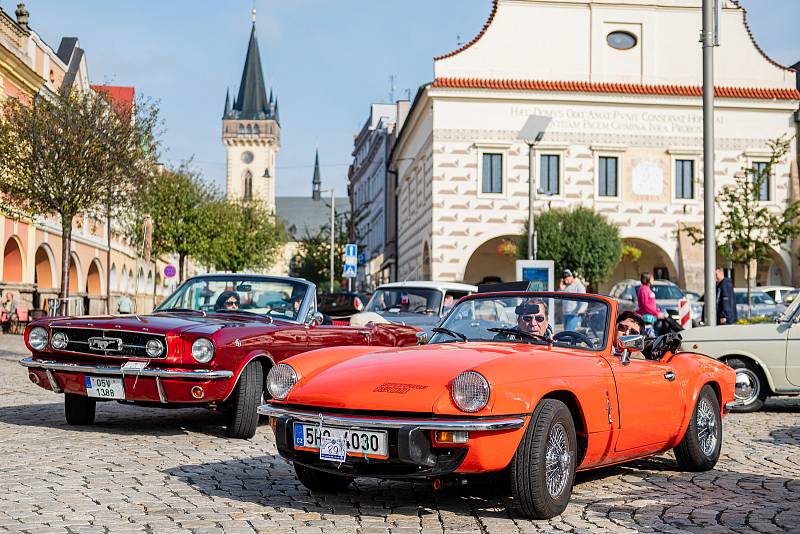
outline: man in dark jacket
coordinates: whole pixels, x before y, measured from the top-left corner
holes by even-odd
[[[716,287],[717,311],[717,323],[721,325],[730,324],[735,324],[737,321],[737,315],[736,304],[732,281],[725,276],[722,268],[717,268],[715,274],[717,284]]]

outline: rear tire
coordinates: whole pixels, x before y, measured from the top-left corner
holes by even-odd
[[[302,465],[294,464],[294,468],[298,479],[307,489],[317,492],[330,493],[337,493],[346,489],[352,483],[353,479],[342,475],[338,475],[312,469]]]
[[[66,393],[64,401],[65,413],[65,417],[68,424],[73,425],[90,425],[94,423],[96,412],[96,399],[77,394]]]
[[[680,443],[673,449],[679,465],[686,471],[706,471],[712,469],[719,459],[722,442],[722,424],[719,401],[715,392],[711,386],[705,385],[702,389],[699,396],[686,432]]]
[[[229,411],[226,431],[227,437],[238,439],[251,439],[255,434],[258,423],[258,416],[257,409],[262,396],[264,385],[263,369],[259,362],[252,362],[245,367],[234,390],[233,397]]]
[[[732,407],[731,411],[741,413],[748,413],[760,410],[763,406],[769,392],[768,385],[760,368],[754,363],[746,359],[734,358],[729,358],[724,363],[736,371],[735,396],[736,405]]]
[[[512,461],[510,476],[512,493],[524,515],[534,519],[549,519],[562,513],[566,508],[570,500],[575,474],[577,454],[577,443],[574,423],[570,410],[563,402],[553,399],[544,399],[537,406]]]

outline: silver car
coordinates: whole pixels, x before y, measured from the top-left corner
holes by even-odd
[[[750,301],[750,317],[775,317],[783,313],[786,309],[786,305],[780,304],[762,290],[758,289],[752,289]],[[748,318],[747,294],[747,288],[735,288],[734,291],[736,303],[736,309],[739,320]]]

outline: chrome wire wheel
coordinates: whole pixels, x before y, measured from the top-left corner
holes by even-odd
[[[547,438],[546,461],[545,470],[546,486],[551,497],[556,498],[564,491],[567,481],[570,475],[570,469],[572,456],[569,450],[567,435],[565,427],[560,422],[553,425],[550,430]]]
[[[737,368],[736,372],[735,389],[734,394],[737,404],[745,406],[750,404],[760,397],[761,390],[761,386],[759,378],[751,369],[745,368]]]
[[[698,404],[697,409],[696,421],[697,435],[700,447],[705,456],[710,458],[714,455],[718,441],[719,429],[715,412],[710,401],[706,398],[702,398]]]

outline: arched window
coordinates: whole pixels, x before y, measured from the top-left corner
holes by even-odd
[[[253,134],[257,136],[261,135],[260,134],[260,128],[258,125],[254,125],[253,128]]]
[[[431,280],[431,261],[429,247],[427,242],[424,243],[422,258],[422,280]]]
[[[249,136],[250,135],[253,133],[252,126],[248,124],[246,128],[246,132]]]
[[[238,133],[240,134],[244,134],[245,132],[245,127],[243,124],[239,124],[238,129]]]
[[[251,200],[253,196],[253,191],[252,174],[248,169],[244,175],[244,191],[243,196],[245,200]]]

